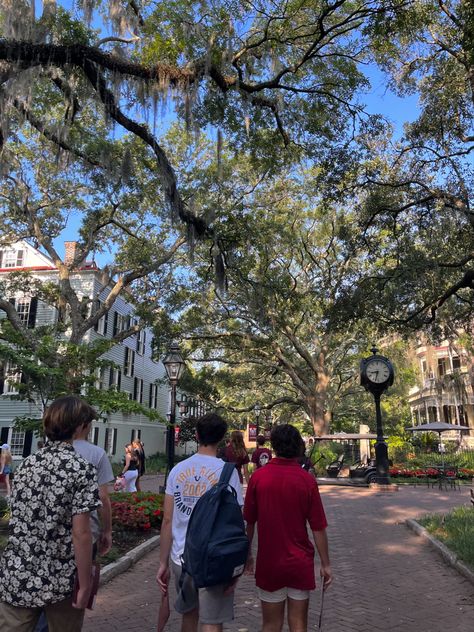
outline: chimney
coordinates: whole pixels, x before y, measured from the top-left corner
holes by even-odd
[[[65,254],[64,261],[65,265],[70,265],[73,263],[76,253],[77,246],[77,242],[75,241],[66,241],[65,244]]]

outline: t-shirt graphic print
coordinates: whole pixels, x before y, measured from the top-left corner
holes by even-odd
[[[193,509],[197,501],[206,491],[217,483],[225,462],[220,458],[204,455],[196,454],[191,457],[177,464],[171,471],[167,480],[166,493],[173,497],[174,505],[172,527],[173,542],[171,552],[171,559],[177,564],[181,564],[181,558],[184,548],[187,526]],[[239,505],[243,505],[242,491],[237,471],[233,471],[229,484],[236,490]]]

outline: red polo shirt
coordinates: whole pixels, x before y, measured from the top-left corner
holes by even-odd
[[[266,466],[255,471],[250,480],[245,498],[244,517],[249,524],[257,523],[258,537],[258,548],[256,564],[256,583],[259,588],[268,591],[275,591],[285,587],[289,587],[301,590],[311,590],[315,588],[314,564],[314,548],[309,538],[307,526],[316,531],[326,529],[327,523],[318,488],[314,478],[299,465],[296,460],[275,457]]]

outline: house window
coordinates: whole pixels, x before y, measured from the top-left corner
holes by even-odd
[[[106,312],[97,322],[94,326],[94,330],[101,335],[105,336],[107,334],[108,316],[108,312]],[[94,302],[94,314],[98,311],[103,304],[98,300]]]
[[[110,366],[109,379],[109,387],[113,387],[115,391],[120,391],[121,387],[121,370],[117,368],[111,367]]]
[[[29,328],[35,328],[37,307],[38,302],[37,297],[24,297],[15,299],[14,298],[10,299],[10,303],[14,306],[21,321],[23,325]]]
[[[93,445],[98,445],[99,435],[99,428],[95,427],[91,429],[89,439],[90,443],[95,444]]]
[[[442,377],[446,374],[447,370],[447,365],[446,358],[438,358],[438,377]]]
[[[156,409],[158,408],[158,388],[157,384],[152,383],[151,385],[150,383],[149,398],[149,408]]]
[[[424,358],[420,360],[421,370],[423,379],[425,378],[427,370],[427,365],[426,358],[425,360]]]
[[[21,382],[22,374],[21,370],[15,365],[9,361],[4,364],[3,371],[3,387],[0,391],[0,393],[7,395],[12,394],[18,394],[18,387]]]
[[[459,356],[453,356],[452,359],[452,366],[453,370],[459,370],[461,367],[461,361]]]
[[[125,346],[124,374],[129,377],[131,377],[134,375],[135,351]]]
[[[11,268],[20,267],[23,265],[24,255],[24,250],[18,250],[8,249],[3,251],[3,255],[1,263],[1,267],[6,268]]]
[[[141,440],[141,429],[132,429],[131,434],[131,442],[133,442],[135,440]]]
[[[112,456],[116,454],[117,430],[114,428],[106,428],[105,431],[104,449],[109,456]]]
[[[105,367],[97,367],[95,370],[95,381],[94,385],[97,390],[103,390],[106,386],[106,375],[107,371]]]
[[[143,379],[135,377],[134,380],[134,395],[133,399],[138,402],[142,404],[143,396]]]
[[[22,457],[24,448],[25,438],[26,432],[18,430],[11,428],[10,434],[8,442],[10,446],[12,456],[17,456]]]
[[[146,332],[144,330],[140,330],[137,335],[137,341],[136,352],[140,355],[144,355],[145,349]]]

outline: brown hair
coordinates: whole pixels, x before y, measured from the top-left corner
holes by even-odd
[[[237,457],[246,457],[247,453],[244,442],[243,433],[238,430],[233,430],[230,436],[230,442],[233,449],[234,453]]]
[[[72,438],[76,429],[93,421],[98,416],[96,411],[86,401],[75,395],[69,395],[57,398],[46,410],[43,417],[43,422],[44,434],[52,441],[64,441]]]

